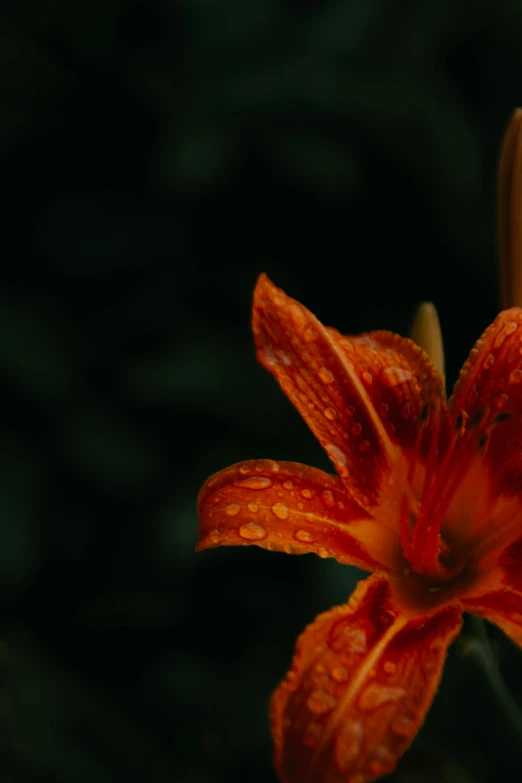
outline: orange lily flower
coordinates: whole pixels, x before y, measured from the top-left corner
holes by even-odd
[[[271,699],[271,718],[276,768],[283,783],[365,783],[392,770],[421,726],[438,686],[448,646],[461,629],[463,610],[492,620],[515,641],[522,645],[522,533],[519,514],[522,491],[522,310],[516,307],[502,312],[474,346],[447,403],[443,379],[425,352],[410,340],[382,330],[351,338],[323,325],[308,310],[261,275],[254,293],[253,324],[258,359],[275,377],[325,449],[337,470],[337,476],[298,463],[257,460],[236,464],[208,478],[199,495],[200,533],[198,551],[223,545],[250,545],[297,554],[312,552],[374,573],[359,583],[349,602],[318,616],[299,638],[291,669]]]

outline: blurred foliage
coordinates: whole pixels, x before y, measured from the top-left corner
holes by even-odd
[[[330,562],[245,550],[192,554],[197,534],[195,496],[205,476],[237,460],[258,457],[293,459],[327,468],[324,456],[268,375],[255,365],[249,329],[250,297],[256,277],[263,270],[325,320],[348,332],[387,327],[406,334],[417,300],[432,298],[440,309],[451,378],[496,310],[494,191],[496,157],[504,127],[522,96],[522,5],[512,0],[326,0],[16,0],[1,11],[2,109],[0,116],[4,258],[0,304],[0,370],[7,400],[0,477],[0,580],[4,621],[0,648],[1,783],[77,783],[114,780],[189,783],[263,783],[274,780],[266,713],[268,694],[285,672],[296,636],[316,613],[344,600],[361,574]],[[464,648],[456,643],[427,724],[391,779],[400,783],[499,783],[519,779],[520,749]],[[502,672],[522,704],[521,653],[493,631]]]

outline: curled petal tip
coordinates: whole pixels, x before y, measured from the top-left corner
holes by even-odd
[[[430,302],[422,302],[418,308],[414,320],[412,328],[412,339],[427,353],[436,369],[443,377],[445,370],[443,340],[437,311],[434,305]]]
[[[504,309],[522,305],[522,110],[517,108],[513,114],[504,137],[498,167],[498,228],[499,256],[502,290],[502,305]]]

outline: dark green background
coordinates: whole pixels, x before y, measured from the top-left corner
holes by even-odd
[[[0,297],[0,369],[4,393],[0,485],[0,582],[3,618],[0,645],[0,783],[108,783],[134,780],[155,783],[274,783],[266,713],[269,694],[287,668],[296,636],[315,614],[345,600],[360,574],[330,561],[239,549],[193,554],[197,533],[196,492],[207,475],[240,459],[268,457],[328,466],[318,445],[270,377],[255,361],[249,323],[252,288],[262,270],[324,320],[348,333],[381,327],[407,334],[416,302],[432,298],[440,309],[451,381],[472,344],[499,309],[495,229],[495,168],[501,136],[513,108],[522,101],[522,3],[518,0],[285,0],[11,0],[1,13],[0,111],[2,282]],[[426,725],[393,777],[395,782],[498,783],[521,780],[522,748],[462,641],[453,646],[442,686]],[[522,653],[492,629],[501,672],[522,705]]]

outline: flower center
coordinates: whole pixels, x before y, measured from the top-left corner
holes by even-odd
[[[400,517],[401,542],[404,556],[414,572],[437,582],[446,582],[452,580],[460,574],[466,565],[466,557],[457,551],[443,535],[445,522],[451,505],[475,457],[484,450],[489,432],[478,426],[483,417],[482,413],[471,419],[463,410],[457,417],[454,432],[441,458],[440,452],[440,410],[424,411],[401,502]]]

